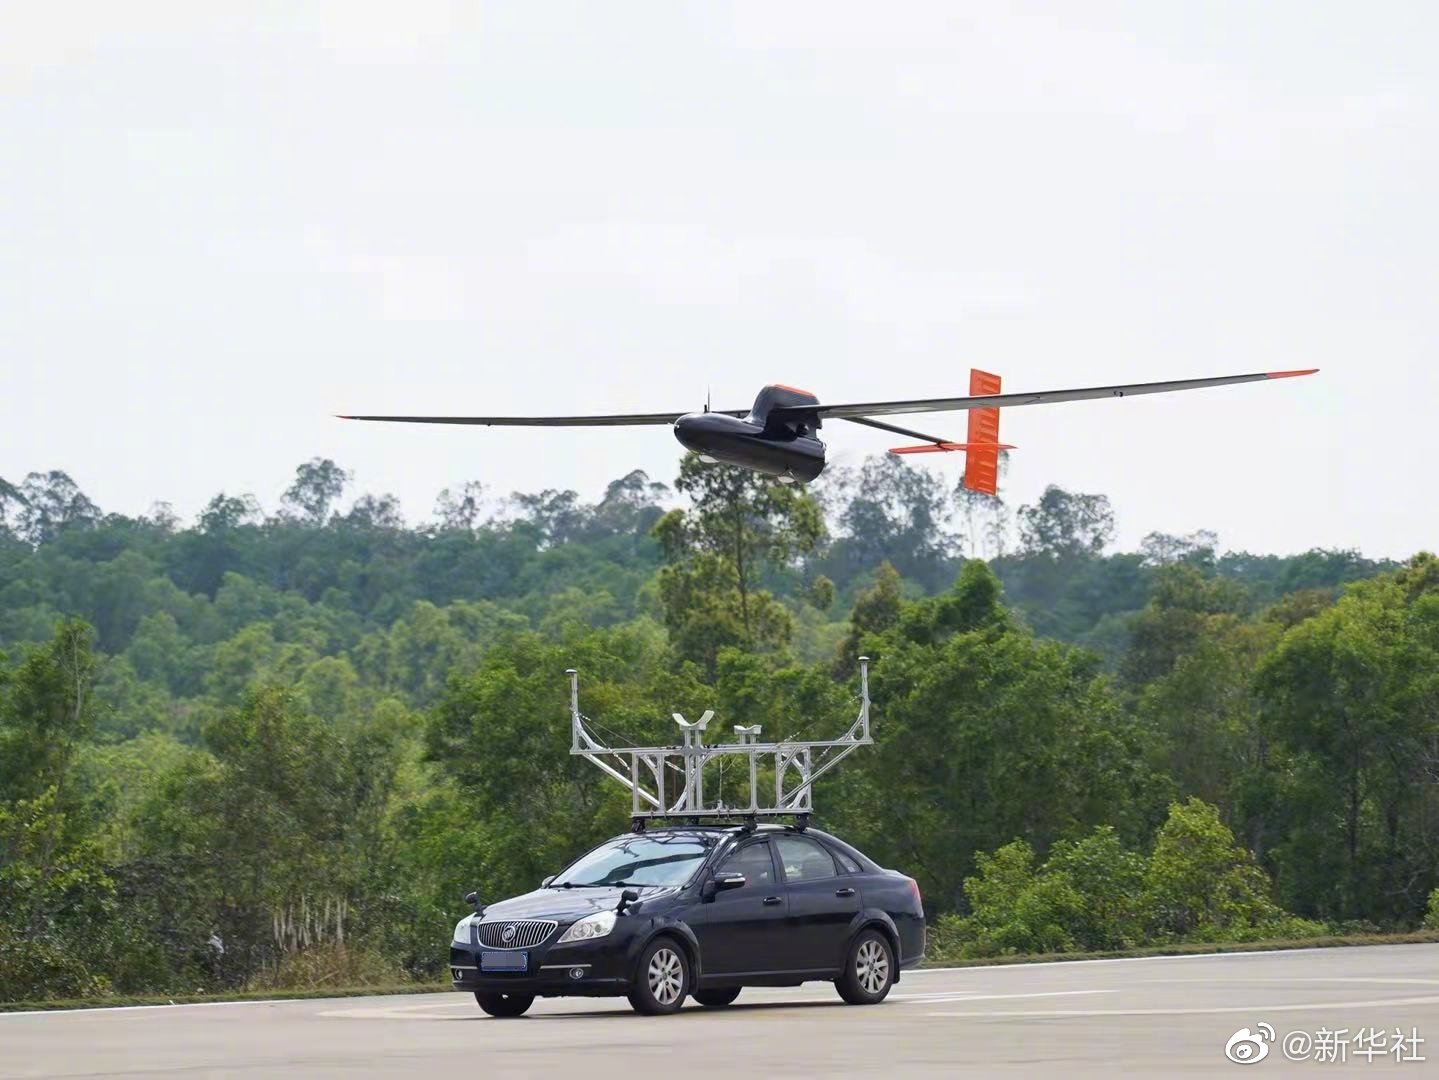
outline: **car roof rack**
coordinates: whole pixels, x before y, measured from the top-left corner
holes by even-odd
[[[869,727],[868,657],[859,657],[860,694],[859,714],[838,739],[761,742],[761,725],[734,725],[735,742],[706,744],[703,739],[715,712],[707,710],[694,722],[677,713],[671,714],[681,730],[682,743],[674,746],[608,746],[592,731],[593,723],[580,712],[578,671],[569,668],[572,755],[584,757],[631,791],[631,826],[639,833],[653,820],[692,825],[730,823],[754,830],[762,820],[791,819],[796,830],[804,831],[813,811],[812,784],[860,746],[872,745]],[[728,807],[721,799],[709,804],[705,795],[705,766],[737,757],[748,766],[748,804]],[[760,764],[773,771],[773,798],[761,797]]]

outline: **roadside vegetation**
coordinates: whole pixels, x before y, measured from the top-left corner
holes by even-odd
[[[876,743],[821,784],[818,822],[920,880],[938,959],[977,960],[1344,940],[1439,929],[1439,561],[1424,553],[1398,565],[1321,549],[1288,557],[1221,552],[1213,534],[1149,535],[1138,552],[1113,552],[1114,515],[1105,497],[1052,489],[1026,507],[940,488],[933,474],[881,458],[801,492],[686,458],[673,488],[635,472],[614,481],[598,504],[556,490],[498,498],[475,482],[442,492],[428,521],[408,525],[389,495],[345,496],[351,477],[329,460],[306,462],[269,514],[249,495],[220,494],[188,525],[161,504],[139,519],[104,513],[60,471],[0,484],[0,1003],[430,985],[443,974],[449,932],[471,888],[492,899],[532,888],[585,845],[626,827],[624,793],[569,750],[565,668],[580,668],[584,711],[623,738],[672,741],[670,713],[715,712],[779,737],[840,731],[854,717],[857,655],[870,654]]]

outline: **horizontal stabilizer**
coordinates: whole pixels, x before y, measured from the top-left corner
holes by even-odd
[[[974,443],[936,442],[924,444],[891,448],[889,452],[895,454],[904,454],[963,451],[970,452],[997,452],[1003,450],[1015,449],[1014,445],[990,442]]]

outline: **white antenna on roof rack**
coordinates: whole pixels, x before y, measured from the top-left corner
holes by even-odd
[[[868,657],[860,656],[860,712],[845,733],[836,739],[760,742],[761,725],[733,726],[738,742],[704,745],[704,734],[715,713],[707,709],[697,721],[689,722],[679,713],[672,714],[682,733],[682,745],[639,747],[608,746],[594,736],[579,708],[578,671],[569,668],[572,742],[570,754],[585,757],[631,790],[632,798],[632,823],[641,832],[647,820],[671,816],[693,819],[742,816],[754,823],[761,817],[794,816],[803,828],[812,810],[812,784],[860,746],[873,744],[869,729]],[[708,762],[726,757],[742,757],[748,760],[749,794],[747,806],[727,807],[720,801],[707,806],[704,794],[704,767]],[[775,783],[774,800],[760,799],[759,759],[772,758]],[[667,784],[668,773],[680,782]]]

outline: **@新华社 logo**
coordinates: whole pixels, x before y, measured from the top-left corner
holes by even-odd
[[[517,927],[513,924],[507,924],[503,929],[500,936],[502,941],[507,944],[513,942],[517,933]]]
[[[1256,1030],[1252,1031],[1248,1028],[1242,1028],[1231,1036],[1225,1046],[1225,1055],[1230,1061],[1244,1065],[1256,1063],[1264,1059],[1269,1051],[1269,1043],[1275,1040],[1276,1034],[1274,1028],[1269,1024],[1262,1022],[1256,1025]]]

